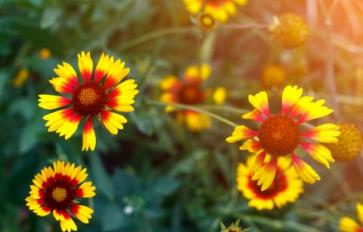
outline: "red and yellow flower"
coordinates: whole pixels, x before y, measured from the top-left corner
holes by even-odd
[[[363,230],[363,205],[359,203],[356,204],[356,209],[359,221],[359,223],[358,223],[353,219],[349,217],[344,217],[340,219],[339,224],[339,228],[341,232],[362,232]]]
[[[325,101],[321,100],[314,101],[312,96],[302,96],[304,90],[295,86],[286,86],[282,94],[282,108],[280,114],[272,114],[269,109],[267,93],[263,91],[255,95],[249,95],[249,102],[256,108],[252,111],[242,116],[243,119],[251,119],[257,121],[259,124],[258,130],[254,130],[242,125],[236,127],[231,136],[226,139],[227,142],[234,143],[243,140],[247,140],[239,149],[258,154],[252,169],[252,176],[253,180],[258,180],[257,184],[261,186],[262,191],[267,190],[274,180],[276,176],[278,167],[277,163],[280,158],[285,157],[289,158],[298,174],[306,183],[313,183],[320,179],[320,177],[311,166],[301,159],[297,152],[300,149],[304,151],[327,168],[330,168],[330,163],[335,162],[329,149],[319,143],[336,143],[340,134],[339,126],[329,123],[320,125],[316,127],[310,127],[306,126],[306,122],[329,115],[334,111],[324,105]]]
[[[191,66],[186,70],[182,79],[179,79],[175,76],[167,76],[161,81],[160,86],[161,90],[163,91],[160,98],[162,102],[171,103],[166,109],[168,111],[173,111],[174,109],[172,103],[194,106],[193,105],[205,104],[207,102],[211,92],[210,89],[204,89],[202,85],[205,80],[207,80],[211,73],[211,69],[209,65],[204,64],[200,66]],[[176,118],[179,123],[184,124],[192,131],[201,131],[210,127],[211,121],[209,116],[192,110],[177,110],[177,114]],[[212,96],[215,104],[221,104],[224,102],[226,95],[224,88],[220,87],[215,90]]]
[[[52,213],[55,219],[60,222],[61,231],[77,231],[77,226],[71,216],[74,216],[83,223],[89,223],[93,213],[93,209],[80,204],[79,200],[83,198],[91,198],[95,196],[95,188],[91,182],[85,181],[88,175],[87,170],[70,163],[65,163],[62,161],[57,161],[53,163],[53,167],[49,167],[43,168],[41,172],[36,175],[33,180],[33,185],[30,186],[30,191],[29,195],[26,199],[27,205],[31,211],[42,217],[46,216]]]
[[[252,156],[247,160],[247,164],[240,163],[237,170],[236,180],[237,182],[237,188],[249,201],[248,205],[255,208],[259,210],[271,210],[276,207],[279,208],[285,205],[290,202],[295,202],[299,196],[299,195],[303,193],[303,181],[299,177],[293,167],[292,168],[289,161],[285,158],[279,159],[276,170],[276,176],[271,185],[265,191],[261,191],[260,185],[258,187],[257,181],[252,179],[253,174],[251,170],[254,164],[255,156]]]
[[[138,92],[136,82],[131,79],[123,81],[129,72],[129,68],[125,68],[125,63],[110,56],[102,54],[94,71],[93,68],[93,62],[90,53],[81,52],[78,56],[78,66],[82,79],[79,78],[76,72],[70,64],[65,62],[57,66],[54,70],[57,76],[50,80],[50,82],[58,93],[64,96],[39,94],[39,106],[44,109],[51,110],[59,109],[49,114],[45,115],[43,119],[47,121],[46,125],[49,132],[55,132],[68,139],[75,133],[83,118],[84,119],[83,134],[83,141],[82,150],[94,150],[96,145],[96,137],[93,124],[95,119],[98,119],[111,134],[116,135],[124,126],[127,122],[126,118],[117,112],[130,112],[134,110],[133,105],[135,96]]]
[[[223,22],[227,21],[229,17],[235,14],[236,14],[236,4],[242,5],[246,5],[247,4],[247,0],[184,0],[184,4],[185,4],[187,10],[192,14],[196,15],[201,13],[205,13],[210,15],[216,19],[217,20],[219,20]]]

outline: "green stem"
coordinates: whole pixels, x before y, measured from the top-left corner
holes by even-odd
[[[258,216],[248,215],[241,215],[241,219],[245,221],[255,222],[259,224],[267,226],[274,229],[279,230],[301,232],[307,232],[305,231],[314,232],[319,232],[319,230],[309,226],[301,224],[297,222],[289,221],[285,221],[275,220]]]
[[[243,114],[249,112],[249,110],[235,107],[231,106],[221,105],[196,105],[199,107],[205,109],[225,111],[232,112],[230,113]]]
[[[190,32],[194,32],[193,31],[191,27],[177,27],[175,28],[169,28],[163,29],[146,34],[139,37],[126,43],[122,46],[121,50],[125,50],[129,49],[138,45],[157,38],[169,35],[176,34],[182,34]]]
[[[153,105],[165,106],[170,105],[176,107],[176,108],[185,109],[191,110],[197,112],[210,116],[210,117],[222,122],[233,127],[237,127],[238,125],[235,123],[225,118],[218,115],[202,109],[198,107],[181,104],[175,103],[166,103],[158,101],[152,100],[148,100],[147,103]]]
[[[221,27],[221,28],[230,29],[244,30],[247,29],[255,29],[260,28],[264,29],[269,27],[269,25],[267,24],[250,23],[240,24],[233,24],[229,23],[231,24],[226,24],[222,26]]]

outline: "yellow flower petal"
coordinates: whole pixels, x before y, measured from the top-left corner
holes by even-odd
[[[118,133],[118,130],[122,130],[124,128],[123,125],[127,123],[127,119],[123,116],[119,114],[111,112],[112,111],[104,111],[102,112],[101,113],[101,120],[106,129],[112,134],[115,135]]]
[[[78,54],[78,66],[82,77],[85,83],[89,82],[92,76],[93,68],[93,60],[92,60],[90,52],[84,53],[86,52],[80,52],[82,53]]]
[[[298,102],[301,97],[303,93],[303,89],[302,88],[298,88],[298,86],[293,86],[289,85],[284,88],[282,95],[282,114],[287,115],[295,104]]]
[[[323,143],[336,143],[338,142],[338,138],[340,134],[339,126],[335,124],[327,123],[328,124],[323,124],[311,129],[305,133],[304,132],[305,137],[306,137],[315,141]]]
[[[164,77],[160,82],[160,88],[165,91],[169,90],[175,86],[175,85],[179,83],[179,81],[177,77],[172,75],[171,75]]]
[[[257,135],[257,132],[245,126],[241,125],[236,127],[235,128],[231,136],[230,136],[225,140],[229,143],[235,143],[235,142],[249,138],[251,138]]]
[[[90,219],[91,219],[93,213],[93,209],[90,208],[86,206],[80,205],[75,205],[71,208],[71,212],[83,223],[88,224]]]
[[[362,223],[363,223],[363,205],[359,203],[356,204],[356,209],[359,221]]]
[[[191,66],[186,69],[185,74],[184,73],[185,78],[194,78],[204,80],[208,79],[211,73],[211,67],[207,64],[203,64],[200,66]]]
[[[249,101],[254,108],[263,114],[267,116],[268,114],[269,116],[269,110],[268,97],[266,92],[264,91],[261,92],[255,95],[249,95],[248,98]]]
[[[356,232],[358,228],[359,230],[359,225],[352,219],[348,217],[343,217],[339,222],[339,228],[341,232]]]
[[[277,165],[277,159],[275,158],[274,157],[271,161],[255,171],[252,177],[252,180],[256,180],[258,181],[257,184],[261,186],[261,191],[264,191],[268,189],[271,185],[276,175]]]
[[[96,146],[96,137],[92,122],[90,118],[88,118],[85,124],[83,129],[82,140],[82,152],[83,150],[87,151],[89,150],[94,151]]]
[[[214,91],[213,95],[213,99],[216,104],[220,105],[224,103],[226,98],[226,89],[223,87],[219,87]]]
[[[52,110],[69,105],[71,102],[71,100],[67,98],[60,96],[54,95],[40,94],[39,97],[39,107],[44,108],[42,109]]]
[[[209,128],[211,124],[211,122],[209,116],[207,115],[202,114],[194,112],[188,112],[186,113],[185,114],[185,122],[188,128],[192,131],[198,132]]]
[[[305,151],[313,158],[322,164],[327,168],[330,168],[330,163],[331,163],[335,162],[334,158],[333,158],[329,149],[322,145],[318,144],[303,143],[302,146]]]
[[[296,171],[302,179],[306,182],[310,184],[312,184],[319,180],[320,180],[320,176],[316,173],[312,167],[297,156],[293,154],[292,159],[293,165]]]

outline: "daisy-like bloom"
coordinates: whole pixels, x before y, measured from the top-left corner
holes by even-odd
[[[363,144],[362,135],[360,131],[354,124],[350,123],[339,123],[341,133],[338,139],[338,143],[332,144],[327,144],[327,146],[331,152],[334,159],[338,161],[348,161],[354,159],[360,152]]]
[[[237,221],[234,223],[233,223],[227,227],[222,223],[221,224],[221,232],[243,232],[244,230],[240,227],[239,222],[240,224],[239,220]]]
[[[176,76],[167,76],[161,81],[160,86],[163,92],[160,98],[162,102],[168,103],[177,103],[191,106],[201,104],[205,104],[208,100],[209,96],[211,92],[210,89],[205,89],[202,85],[205,80],[207,80],[211,73],[211,69],[209,65],[204,64],[200,66],[191,66],[186,70],[182,79],[178,79]],[[177,121],[182,124],[184,124],[192,131],[201,131],[210,127],[210,116],[196,112],[192,110],[177,110],[176,115]],[[218,88],[214,91],[213,96],[214,103],[219,104],[223,104],[226,95],[224,88]],[[167,112],[174,110],[174,108],[171,104],[166,107]]]
[[[278,17],[274,17],[273,23],[270,27],[270,31],[273,39],[283,47],[290,49],[299,47],[304,44],[307,39],[308,35],[308,28],[306,23],[303,18],[294,14],[288,13],[282,15]]]
[[[359,221],[359,223],[358,223],[353,219],[349,217],[344,217],[340,219],[339,224],[339,228],[341,232],[363,232],[363,205],[359,203],[356,204],[356,209]]]
[[[71,216],[74,216],[83,223],[88,224],[93,214],[93,209],[80,204],[79,201],[83,198],[91,198],[95,196],[95,188],[91,182],[85,181],[88,175],[87,170],[73,164],[57,161],[53,163],[53,167],[49,166],[42,169],[42,171],[35,176],[30,187],[30,191],[29,195],[26,199],[27,205],[29,209],[39,216],[43,217],[52,213],[55,219],[60,222],[61,231],[77,231],[77,226]]]
[[[110,56],[102,54],[94,71],[93,68],[93,62],[90,53],[81,52],[78,56],[78,67],[82,78],[80,79],[71,65],[65,62],[54,69],[57,76],[50,80],[56,91],[64,96],[40,94],[39,97],[39,106],[44,109],[51,110],[59,109],[47,115],[42,118],[47,121],[46,125],[49,132],[55,132],[68,139],[75,133],[82,119],[84,119],[83,132],[83,141],[82,150],[94,150],[96,145],[96,137],[93,125],[93,120],[98,119],[111,134],[116,135],[124,126],[127,122],[127,118],[116,112],[130,112],[134,110],[133,105],[135,96],[138,92],[136,82],[131,79],[124,81],[123,80],[129,72],[129,68],[126,68],[124,62],[117,60]]]
[[[320,176],[315,172],[313,168],[299,157],[297,150],[300,149],[304,151],[327,168],[330,168],[330,163],[335,162],[329,149],[319,143],[337,143],[340,132],[339,126],[329,123],[320,125],[316,127],[307,127],[305,122],[332,114],[333,110],[323,105],[326,101],[322,100],[313,101],[313,97],[307,96],[302,96],[304,90],[295,86],[288,86],[283,90],[282,97],[282,105],[280,114],[272,114],[269,109],[267,93],[263,91],[255,95],[249,95],[249,101],[255,109],[241,117],[244,119],[251,119],[257,121],[259,124],[258,130],[254,130],[242,125],[235,128],[231,136],[226,139],[227,142],[234,143],[243,140],[248,140],[239,148],[242,150],[248,150],[249,152],[256,153],[257,157],[252,168],[252,180],[258,180],[257,184],[261,186],[262,191],[267,190],[274,180],[276,176],[278,159],[285,157],[291,159],[293,166],[301,178],[308,183],[313,183],[320,179]]]
[[[184,4],[185,4],[187,10],[192,14],[196,15],[200,13],[205,13],[210,15],[215,18],[215,19],[223,22],[227,21],[229,17],[235,14],[236,14],[236,4],[242,5],[246,5],[247,4],[247,0],[184,0]]]
[[[251,170],[253,167],[255,156],[252,156],[247,159],[247,164],[240,163],[237,169],[236,179],[237,183],[237,188],[249,201],[248,205],[257,209],[258,210],[271,210],[276,207],[279,208],[290,202],[295,202],[299,196],[299,195],[303,193],[303,181],[299,177],[293,167],[291,167],[289,160],[285,158],[279,159],[276,169],[276,175],[270,187],[268,187],[265,191],[261,191],[261,187],[257,185],[257,181],[252,179],[253,172],[252,174]]]
[[[278,87],[282,86],[286,80],[286,72],[283,67],[279,66],[281,65],[276,65],[270,64],[272,65],[267,65],[263,68],[262,75],[262,81],[263,85],[267,88]]]

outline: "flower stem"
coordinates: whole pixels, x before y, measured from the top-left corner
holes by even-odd
[[[235,24],[230,23],[228,24],[224,24],[226,25],[221,26],[221,28],[232,29],[242,30],[249,29],[253,29],[260,28],[265,29],[263,28],[267,28],[270,26],[267,24],[251,23],[242,24],[234,23]]]
[[[170,105],[180,109],[185,109],[190,110],[207,115],[211,117],[232,127],[234,127],[238,126],[237,124],[225,118],[218,115],[202,109],[198,107],[175,103],[166,103],[158,101],[152,100],[148,100],[147,103],[153,105],[165,106]]]
[[[193,32],[192,28],[190,27],[176,27],[174,28],[167,28],[156,31],[143,35],[124,44],[121,48],[122,51],[129,49],[138,45],[149,41],[161,37],[174,34],[182,34],[186,33]]]

